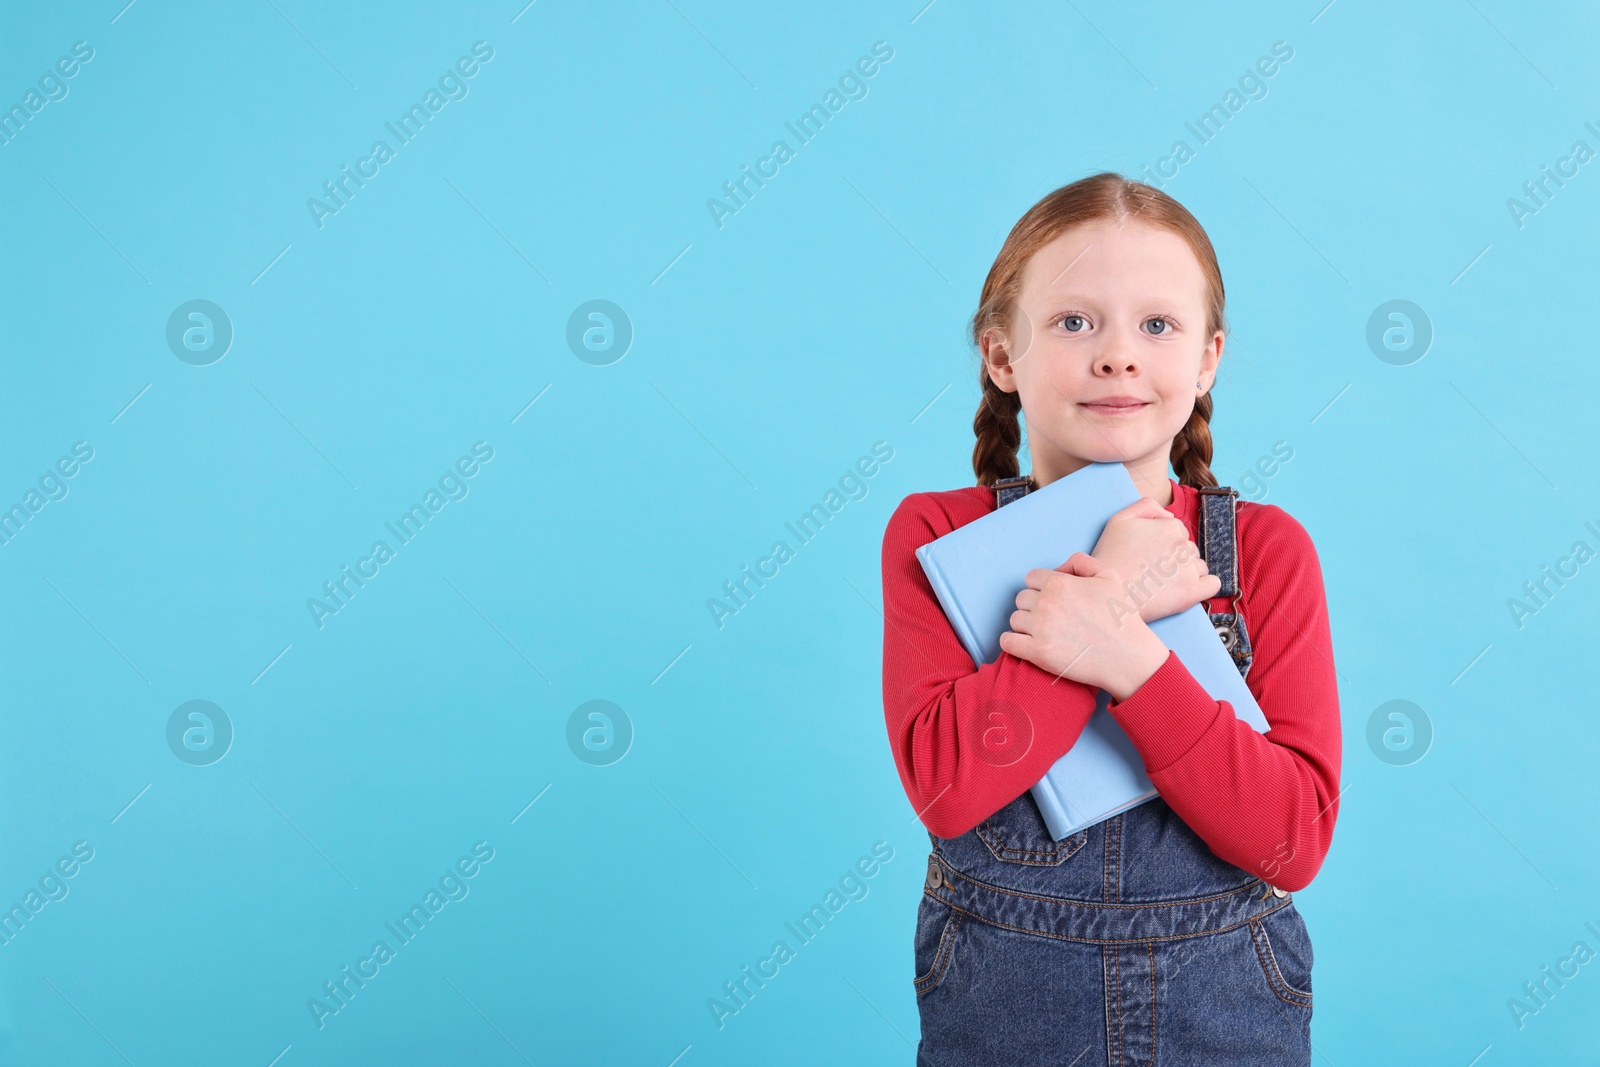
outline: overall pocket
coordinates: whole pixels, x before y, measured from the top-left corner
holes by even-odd
[[[947,971],[954,954],[956,940],[966,916],[932,895],[925,893],[919,906],[915,938],[914,957],[916,975],[914,985],[917,996],[922,996],[938,986]]]
[[[1310,1010],[1312,1006],[1312,969],[1314,957],[1310,940],[1303,919],[1291,903],[1265,916],[1250,920],[1250,928],[1262,970],[1270,987],[1280,1000]]]
[[[1081,831],[1059,841],[1051,838],[1031,793],[1024,793],[976,827],[973,832],[985,845],[994,858],[1003,862],[1037,866],[1057,866],[1081,849],[1088,839],[1088,831]]]

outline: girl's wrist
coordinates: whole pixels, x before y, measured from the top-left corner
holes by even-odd
[[[1110,675],[1101,686],[1118,703],[1129,698],[1165,664],[1170,652],[1158,636],[1141,622],[1134,633],[1128,635],[1130,639],[1119,644]]]

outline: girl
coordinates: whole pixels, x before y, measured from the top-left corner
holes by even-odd
[[[983,362],[973,461],[978,486],[908,495],[890,518],[883,541],[884,697],[887,731],[903,785],[933,844],[915,933],[915,988],[923,1030],[917,1063],[933,1067],[973,1065],[1310,1064],[1313,947],[1290,893],[1309,884],[1327,854],[1337,813],[1341,726],[1319,557],[1302,525],[1275,505],[1240,502],[1211,475],[1210,395],[1226,333],[1223,284],[1210,240],[1192,215],[1164,192],[1105,172],[1054,190],[1013,227],[986,279],[971,329]],[[1110,519],[1094,551],[1027,574],[997,660],[974,669],[915,557],[915,549],[1015,497],[1097,461],[1123,461],[1144,497]],[[1160,796],[1061,840],[1051,840],[1029,790],[1083,732],[1102,688]],[[1145,623],[1204,602],[1271,727],[1261,735],[1212,699]],[[1025,413],[1032,476],[1019,479],[1020,412]],[[1113,616],[1112,599],[1139,609]]]

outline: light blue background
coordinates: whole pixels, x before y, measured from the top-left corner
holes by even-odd
[[[1590,163],[1519,229],[1505,202],[1599,123],[1593,12],[1574,2],[1527,11],[1509,3],[1144,5],[805,4],[780,12],[727,3],[387,5],[251,0],[234,5],[111,2],[8,6],[0,20],[0,101],[9,107],[81,39],[95,56],[0,153],[1,503],[9,506],[80,439],[95,456],[0,554],[3,597],[0,903],[14,903],[79,839],[96,855],[0,954],[7,1062],[96,1064],[575,1063],[656,1065],[910,1061],[917,1031],[910,944],[927,844],[893,770],[880,707],[879,541],[887,516],[906,493],[968,485],[977,362],[963,334],[985,273],[1015,218],[1050,189],[1103,168],[1137,175],[1281,39],[1295,56],[1167,186],[1208,228],[1226,276],[1233,329],[1216,392],[1216,475],[1234,486],[1281,440],[1294,455],[1254,496],[1287,508],[1314,536],[1327,579],[1345,731],[1342,819],[1321,876],[1297,898],[1314,940],[1318,1063],[1552,1063],[1591,1050],[1600,982],[1591,963],[1520,1030],[1505,1003],[1600,924],[1592,655],[1600,582],[1592,562],[1519,630],[1505,602],[1589,534],[1597,367],[1591,313],[1600,164]],[[479,839],[496,858],[321,1031],[305,1005]],[[880,439],[895,450],[869,487],[721,630],[705,605]],[[722,1030],[705,1005],[880,839],[895,859]],[[305,604],[479,440],[495,458],[320,631]],[[720,230],[705,205],[878,41],[895,54],[828,126]],[[320,230],[305,204],[480,39],[495,57]],[[636,329],[631,351],[609,367],[580,362],[564,342],[568,315],[592,298],[621,305]],[[237,730],[225,759],[197,769],[167,749],[166,718],[188,699],[216,701]],[[167,316],[193,298],[221,304],[236,330],[225,359],[196,368],[166,348]],[[625,708],[636,736],[620,763],[585,765],[565,743],[567,716],[593,698]],[[1436,336],[1420,362],[1394,367],[1366,346],[1367,317],[1390,298],[1424,307]],[[1436,735],[1420,762],[1390,767],[1366,745],[1368,718],[1391,698],[1423,707]]]

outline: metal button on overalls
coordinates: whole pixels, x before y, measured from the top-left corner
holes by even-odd
[[[1232,652],[1237,643],[1237,634],[1233,628],[1222,624],[1218,624],[1214,627],[1225,648]]]

